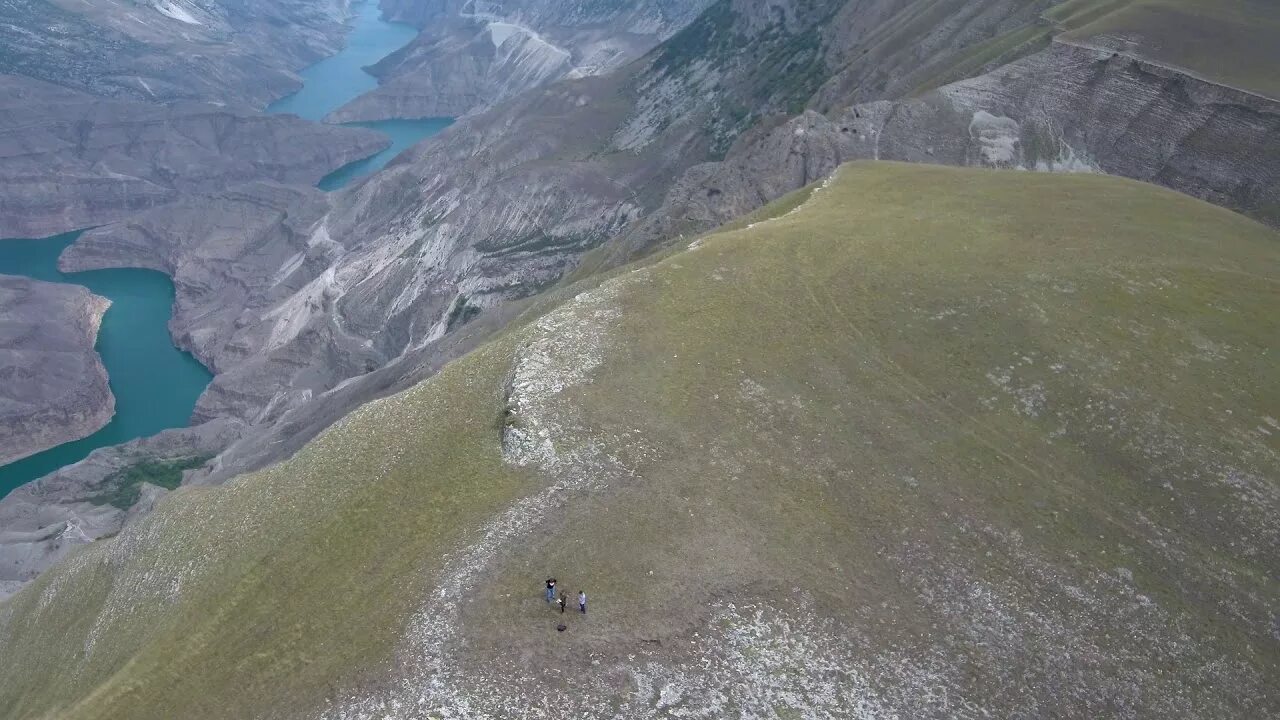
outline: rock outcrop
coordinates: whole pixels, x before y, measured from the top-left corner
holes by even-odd
[[[79,286],[44,282],[0,274],[0,466],[54,446],[89,435],[106,424],[115,412],[115,401],[109,387],[106,370],[94,348],[100,323],[111,302]]]
[[[386,137],[370,130],[325,126],[289,116],[269,116],[223,106],[187,102],[163,105],[124,100],[107,100],[26,78],[0,75],[0,238],[45,236],[117,220],[129,214],[167,203],[184,195],[213,192],[232,185],[262,179],[311,185],[337,168],[386,148]]]
[[[710,1],[643,0],[625,3],[597,3],[580,0],[524,0],[502,3],[383,3],[390,17],[422,26],[422,32],[413,42],[369,68],[383,84],[327,116],[327,122],[345,122],[400,118],[458,117],[483,110],[504,99],[561,78],[603,74],[637,58],[695,18]]]

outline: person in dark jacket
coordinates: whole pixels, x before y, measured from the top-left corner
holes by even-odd
[[[555,597],[556,578],[548,578],[546,581],[546,602],[551,603],[554,601]]]
[[[562,590],[559,595],[558,603],[559,603],[560,612],[562,615],[565,611],[567,603],[567,596]]]

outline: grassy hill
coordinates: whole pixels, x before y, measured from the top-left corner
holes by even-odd
[[[1161,63],[1188,70],[1209,80],[1280,99],[1280,76],[1276,71],[1280,66],[1280,5],[1270,0],[1068,0],[1047,13],[1047,17],[1065,30],[1063,38],[1134,51],[1138,55]]]
[[[10,718],[479,717],[977,717],[1260,717],[1280,712],[1280,647],[1274,635],[1280,604],[1280,387],[1278,377],[1280,235],[1248,219],[1165,190],[1120,180],[856,162],[821,188],[809,188],[679,251],[561,291],[505,334],[405,393],[360,408],[289,461],[216,488],[181,488],[146,519],[51,570],[0,609],[0,712]],[[559,616],[540,599],[543,578],[591,595],[591,614]]]

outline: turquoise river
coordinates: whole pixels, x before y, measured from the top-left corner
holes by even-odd
[[[116,401],[116,414],[105,427],[93,434],[0,467],[0,497],[27,482],[85,458],[91,451],[188,424],[195,402],[212,377],[196,359],[174,346],[167,330],[175,291],[168,277],[159,272],[137,269],[114,269],[65,274],[57,269],[57,256],[80,235],[74,232],[43,239],[0,240],[0,273],[81,285],[113,302],[103,319],[96,347],[102,357]],[[303,89],[270,105],[267,113],[289,113],[317,121],[346,102],[377,86],[377,81],[362,69],[411,41],[417,32],[411,26],[381,20],[376,0],[367,0],[358,5],[345,50],[302,71]],[[379,169],[406,148],[450,125],[448,118],[355,123],[388,134],[393,144],[386,151],[339,169],[322,180],[318,187],[331,191]]]

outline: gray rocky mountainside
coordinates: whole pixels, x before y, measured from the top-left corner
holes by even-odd
[[[550,0],[411,2],[391,0],[382,4],[388,16],[423,28],[416,40],[368,69],[381,79],[381,86],[329,114],[328,121],[343,122],[399,118],[458,117],[482,110],[501,100],[558,79],[607,73],[635,59],[689,23],[710,0],[632,0],[625,2]]]
[[[1105,53],[1055,41],[1050,47],[979,77],[957,82],[908,99],[855,104],[826,115],[810,110],[774,128],[750,135],[725,159],[695,166],[677,181],[660,209],[631,231],[623,244],[628,250],[649,247],[674,235],[714,226],[758,207],[760,202],[826,176],[838,164],[855,159],[897,160],[1053,172],[1105,172],[1164,185],[1248,214],[1277,227],[1280,219],[1280,103],[1263,96],[1207,82],[1138,57]]]
[[[386,147],[386,137],[360,129],[324,126],[290,117],[264,117],[251,109],[299,87],[294,70],[338,49],[343,40],[346,2],[240,2],[172,1],[71,3],[12,0],[0,9],[0,238],[45,236],[113,221],[189,194],[208,193],[251,180],[267,179],[311,185],[331,171]],[[4,450],[10,457],[87,434],[109,420],[112,400],[104,371],[93,359],[93,336],[78,319],[96,302],[62,285],[50,291],[21,293],[25,303],[6,295],[6,353],[6,409]],[[81,544],[118,531],[126,514],[115,508],[84,501],[140,459],[207,457],[235,438],[215,422],[193,430],[177,430],[102,453],[52,479],[11,492],[0,509],[0,598]],[[67,346],[65,354],[39,352],[39,338]],[[142,512],[155,492],[147,491],[136,506]],[[85,359],[75,371],[73,344]]]
[[[101,318],[111,303],[79,286],[43,282],[0,274],[0,464],[8,463],[54,446],[89,435],[107,423],[115,412],[115,401],[108,385],[107,373],[94,347]]]
[[[176,279],[175,338],[218,373],[182,437],[221,454],[192,480],[211,483],[280,461],[352,409],[435,373],[444,362],[481,343],[514,315],[540,304],[548,288],[697,234],[829,175],[840,162],[863,157],[1063,171],[1100,170],[1159,183],[1274,223],[1279,112],[1265,87],[1244,76],[1216,77],[1190,56],[1183,66],[1149,52],[1139,32],[1114,49],[1099,50],[1087,35],[1093,25],[1053,14],[1082,2],[917,2],[882,0],[718,0],[678,33],[635,62],[606,74],[565,79],[506,100],[457,124],[352,189],[332,194],[264,182],[179,201],[87,233],[61,258],[64,269],[130,266],[158,268]],[[43,481],[69,503],[108,477],[121,455],[105,452],[88,463]],[[426,14],[412,18],[402,6],[388,5],[400,17],[422,23],[463,6],[446,2],[414,5]],[[1122,13],[1110,5],[1087,17]]]
[[[263,179],[311,185],[339,167],[385,148],[388,141],[380,134],[363,129],[324,126],[289,116],[265,116],[244,108],[184,101],[167,105],[120,99],[108,99],[23,77],[0,75],[0,238],[45,236],[117,220],[136,212],[168,203],[184,195],[208,193],[249,181]]]
[[[230,101],[260,107],[300,86],[295,71],[333,52],[341,45],[348,0],[97,0],[88,3],[71,0],[6,0],[0,11],[0,74],[14,74],[67,86],[98,95],[166,102],[177,100]]]

